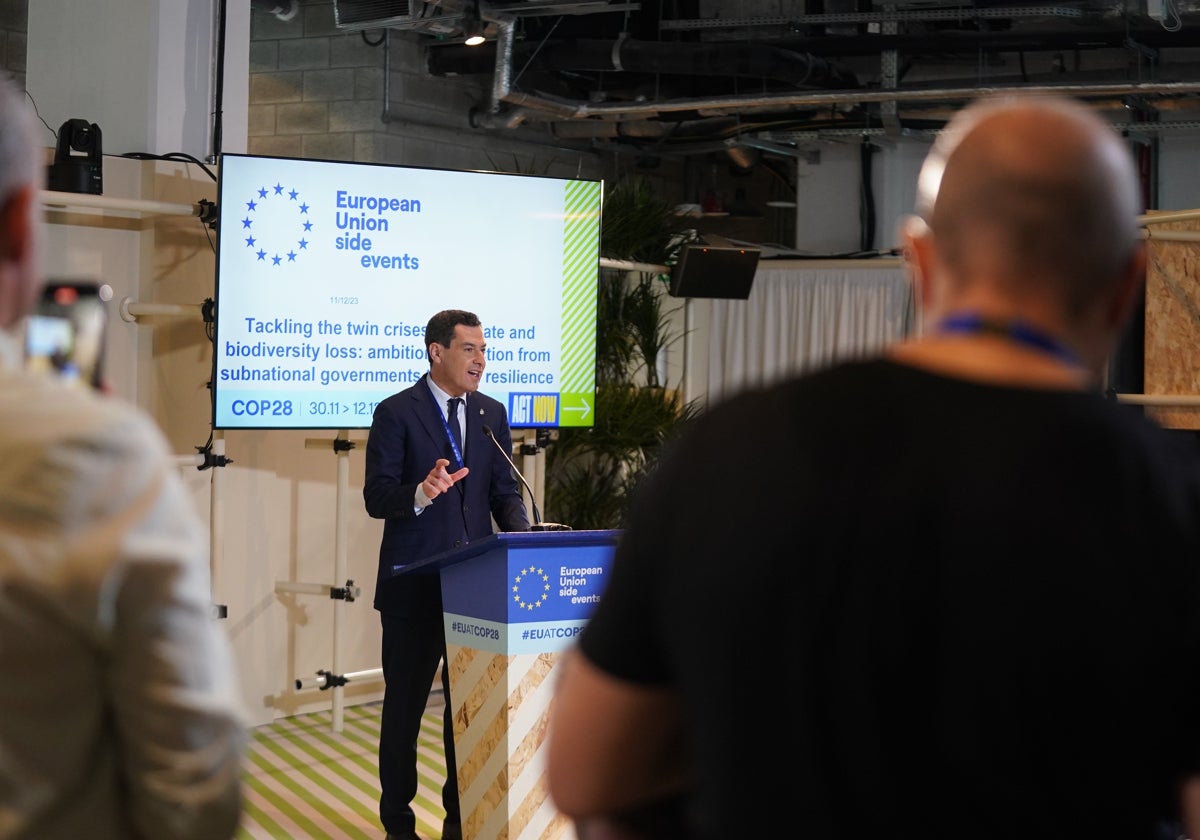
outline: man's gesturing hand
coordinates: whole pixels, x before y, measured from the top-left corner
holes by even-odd
[[[454,473],[450,473],[446,470],[450,463],[447,459],[438,459],[433,468],[422,483],[422,487],[426,495],[431,501],[467,475],[470,468],[464,467]]]

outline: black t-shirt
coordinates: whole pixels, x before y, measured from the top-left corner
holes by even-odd
[[[623,680],[676,687],[685,698],[697,777],[693,813],[701,837],[902,838],[1153,837],[1157,821],[1172,817],[1175,780],[1200,766],[1200,463],[1191,441],[1172,437],[1131,408],[1093,394],[991,386],[943,377],[881,360],[846,364],[717,405],[699,419],[639,490],[603,597],[579,641],[590,660]]]

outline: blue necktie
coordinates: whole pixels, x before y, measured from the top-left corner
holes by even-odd
[[[463,402],[462,398],[452,398],[448,400],[448,425],[451,435],[459,453],[463,453],[463,445],[460,427],[458,417],[458,410],[459,404]],[[458,463],[454,469],[456,470],[466,465],[464,463]],[[452,452],[452,461],[457,461]]]

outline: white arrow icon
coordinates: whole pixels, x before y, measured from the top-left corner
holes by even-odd
[[[582,413],[578,420],[582,421],[588,418],[591,410],[589,402],[586,398],[581,397],[580,401],[583,405],[575,406],[563,406],[561,409],[562,412],[582,412]]]

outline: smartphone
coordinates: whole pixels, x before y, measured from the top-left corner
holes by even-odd
[[[24,342],[26,365],[31,370],[56,376],[72,383],[99,388],[103,380],[103,363],[107,322],[106,301],[112,297],[110,286],[91,281],[71,280],[52,280],[47,282],[33,312],[26,318]]]

